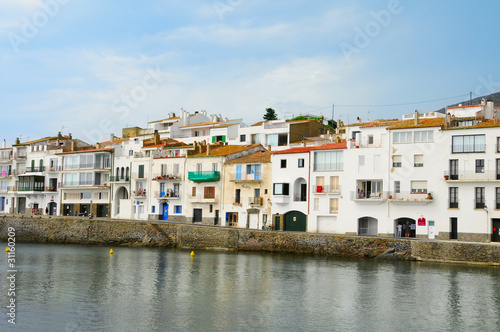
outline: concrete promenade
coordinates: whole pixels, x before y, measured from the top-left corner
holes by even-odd
[[[95,245],[131,246],[200,249],[217,249],[243,251],[310,254],[345,257],[354,257],[401,260],[416,260],[500,265],[500,244],[493,243],[465,242],[400,238],[355,236],[260,230],[254,230],[230,227],[197,225],[158,221],[123,220],[79,217],[58,217],[5,215],[0,217],[0,241],[6,241],[9,227],[15,228],[16,242],[89,244]]]

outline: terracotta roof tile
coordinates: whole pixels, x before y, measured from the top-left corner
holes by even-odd
[[[388,130],[403,129],[417,128],[434,127],[438,127],[443,126],[445,122],[445,118],[428,118],[424,119],[419,119],[418,123],[416,126],[414,123],[414,119],[406,120],[401,120],[393,124],[387,128]]]
[[[226,164],[247,164],[266,163],[270,163],[271,161],[271,154],[270,152],[266,150],[267,151],[259,151],[255,153],[236,159],[226,162]]]
[[[209,155],[207,155],[206,150],[203,152],[189,155],[189,158],[194,157],[207,157],[226,156],[237,152],[246,150],[255,147],[260,146],[260,144],[255,144],[253,145],[222,145],[218,146],[210,145],[210,150]]]
[[[93,149],[74,151],[69,151],[58,153],[59,154],[72,154],[79,153],[96,152],[101,152],[107,151],[111,152],[114,151],[114,148],[101,148],[97,149]]]

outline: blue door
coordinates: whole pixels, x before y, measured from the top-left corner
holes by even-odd
[[[162,220],[168,220],[168,204],[164,204],[163,206],[162,215]]]

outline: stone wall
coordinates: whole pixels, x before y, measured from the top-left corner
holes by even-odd
[[[393,259],[400,260],[426,260],[485,263],[490,264],[500,264],[500,244],[484,243],[470,243],[451,241],[438,241],[395,238],[348,236],[294,232],[252,230],[228,227],[185,224],[157,221],[123,221],[104,219],[94,219],[74,217],[56,217],[36,216],[32,217],[18,216],[0,216],[0,240],[6,241],[8,227],[14,227],[17,242],[64,243],[158,247],[200,249],[223,249],[249,251],[263,251],[267,252],[313,254],[332,256]]]

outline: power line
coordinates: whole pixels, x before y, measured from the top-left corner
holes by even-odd
[[[456,96],[437,99],[420,101],[402,103],[388,104],[368,104],[364,105],[348,104],[335,104],[335,106],[344,107],[382,107],[401,106],[419,104],[427,103],[445,100],[461,97],[469,96],[469,94],[463,94]],[[309,111],[308,112],[308,113],[312,113],[320,111],[326,109],[330,109],[332,105],[328,106],[327,106]]]

